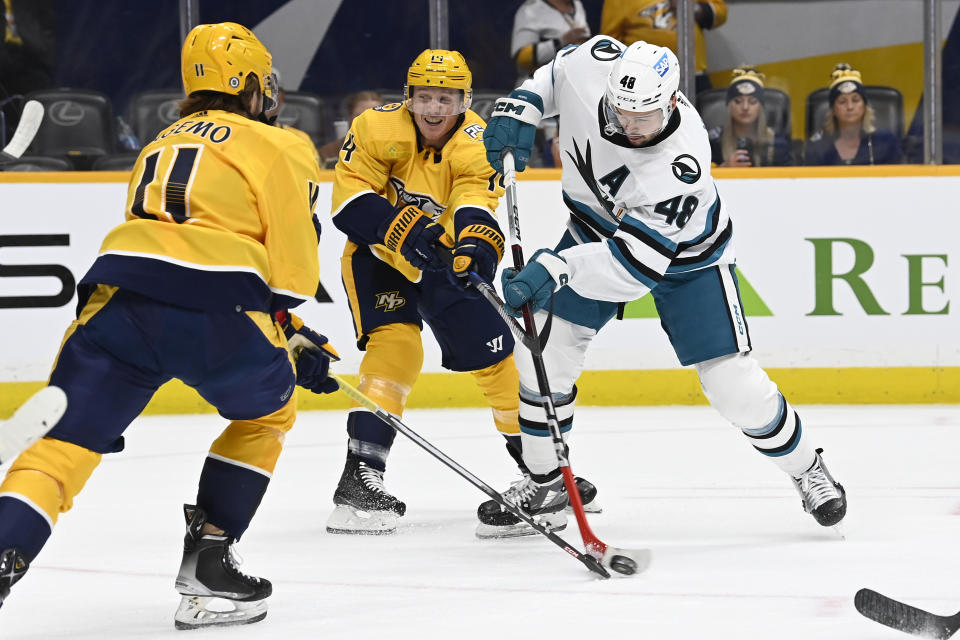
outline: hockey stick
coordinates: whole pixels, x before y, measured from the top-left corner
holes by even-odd
[[[44,108],[42,104],[34,100],[30,100],[25,104],[16,130],[9,144],[0,151],[0,165],[19,159],[33,140],[41,124],[44,113]]]
[[[532,352],[541,353],[549,331],[549,324],[552,320],[552,315],[548,319],[547,324],[538,339],[534,339],[517,321],[515,317],[508,311],[505,302],[500,298],[495,289],[476,273],[468,270],[467,275],[471,286],[486,299],[502,318],[514,337]],[[451,250],[441,245],[436,245],[435,249],[440,257],[447,265],[452,267],[454,258]]]
[[[960,612],[951,616],[939,616],[890,598],[872,590],[864,588],[856,593],[854,603],[857,610],[866,617],[886,626],[911,634],[939,640],[950,638],[960,627]]]
[[[631,550],[609,546],[598,538],[590,528],[567,455],[568,449],[563,441],[541,351],[531,350],[540,396],[540,401],[543,407],[572,510],[576,518],[586,550],[601,562],[603,566],[625,575],[630,575],[645,570],[649,565],[652,553],[647,549]],[[524,264],[519,227],[519,214],[517,205],[515,164],[512,152],[507,151],[503,157],[504,181],[514,268],[520,271]],[[540,344],[532,310],[529,302],[523,306],[522,311],[526,332],[536,346]]]
[[[49,386],[42,389],[29,398],[14,414],[10,419],[0,422],[0,465],[10,461],[52,429],[63,415],[67,406],[66,394],[58,387]]]
[[[512,504],[504,500],[500,493],[473,474],[410,428],[398,418],[384,410],[368,397],[338,375],[331,373],[330,377],[337,381],[341,390],[362,406],[375,414],[381,420],[396,430],[402,433],[427,452],[479,489],[505,509],[528,524],[555,544],[585,565],[588,569],[604,578],[611,576],[592,555],[580,552],[549,529],[538,523],[530,516]]]

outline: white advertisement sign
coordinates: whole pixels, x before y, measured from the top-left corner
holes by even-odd
[[[960,189],[960,177],[884,177],[880,178],[794,178],[720,180],[720,193],[734,220],[734,240],[741,277],[741,290],[755,352],[764,367],[960,366],[960,309],[950,303],[960,299],[957,266],[960,255],[960,214],[954,204]],[[0,382],[45,380],[64,332],[76,313],[73,287],[93,261],[105,233],[122,220],[126,183],[1,183],[0,188]],[[665,369],[679,366],[651,306],[643,301],[628,306],[626,320],[610,322],[591,346],[587,369]],[[344,238],[327,218],[319,249],[323,284],[333,303],[306,303],[296,310],[308,324],[328,336],[344,357],[339,370],[356,373],[360,359],[339,274],[339,260]],[[524,252],[528,257],[539,247],[553,245],[563,232],[566,217],[558,181],[522,180],[518,191]],[[441,371],[438,346],[425,328],[425,371]],[[323,183],[320,201],[330,203],[331,183]]]

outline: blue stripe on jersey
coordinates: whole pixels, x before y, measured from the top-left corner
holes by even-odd
[[[726,228],[718,235],[714,243],[705,249],[705,251],[699,255],[681,258],[676,258],[667,270],[667,273],[673,273],[684,272],[702,268],[715,262],[721,257],[729,242],[732,235],[732,221],[728,221]]]
[[[665,257],[672,259],[675,255],[677,250],[677,244],[634,218],[624,217],[620,223],[619,230],[629,234],[634,237],[640,240],[645,244]]]
[[[584,203],[574,200],[564,191],[562,193],[564,201],[573,214],[580,214],[581,218],[586,218],[584,221],[603,235],[608,237],[613,235],[618,228],[617,224],[607,219],[600,216]]]
[[[696,246],[714,233],[720,220],[721,202],[720,198],[715,186],[716,198],[707,215],[706,228],[703,233],[693,239],[684,242],[679,245],[678,253]]]
[[[649,289],[653,289],[659,282],[663,278],[661,274],[640,262],[633,256],[625,242],[620,238],[607,239],[607,245],[611,253],[624,267],[631,276]]]

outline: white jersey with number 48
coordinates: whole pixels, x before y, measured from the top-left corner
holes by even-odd
[[[711,155],[708,136],[699,114],[679,91],[677,106],[661,134],[641,147],[633,147],[624,134],[605,128],[604,95],[609,70],[625,48],[622,43],[601,34],[578,46],[563,49],[552,62],[542,67],[519,87],[542,96],[545,117],[560,114],[559,142],[563,165],[562,182],[564,202],[570,211],[568,227],[578,245],[559,252],[567,261],[570,273],[569,285],[583,297],[616,302],[635,300],[657,285],[664,275],[734,262],[731,222],[710,173]]]

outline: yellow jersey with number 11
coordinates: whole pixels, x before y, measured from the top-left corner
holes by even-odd
[[[112,230],[104,240],[98,258],[81,283],[115,285],[167,303],[200,310],[268,311],[293,307],[315,295],[319,281],[317,201],[319,193],[319,169],[309,145],[290,132],[226,111],[197,112],[171,125],[144,147],[132,172],[126,207],[126,221]]]

